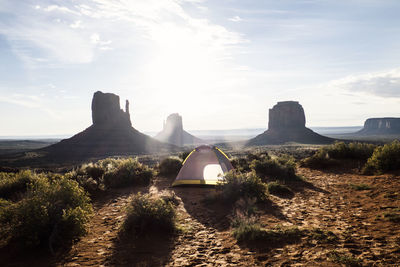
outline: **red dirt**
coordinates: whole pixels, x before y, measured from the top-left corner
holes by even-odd
[[[270,195],[270,202],[259,207],[260,221],[267,230],[278,225],[295,226],[307,233],[296,242],[289,244],[280,244],[266,248],[250,248],[236,242],[231,233],[229,217],[232,213],[232,208],[222,203],[208,204],[202,200],[214,192],[215,188],[169,188],[171,181],[163,178],[158,178],[150,188],[131,188],[115,191],[95,203],[95,214],[90,223],[89,233],[76,243],[68,253],[51,262],[39,261],[43,265],[74,266],[229,266],[269,266],[273,265],[314,266],[341,266],[329,256],[333,250],[358,260],[360,264],[370,266],[395,266],[400,264],[400,223],[392,222],[383,217],[384,212],[397,212],[400,204],[400,177],[390,175],[374,176],[364,176],[356,174],[337,174],[301,168],[297,171],[306,178],[309,184],[295,184],[289,185],[295,193],[292,198],[281,198]],[[118,235],[119,228],[124,218],[124,208],[133,194],[140,191],[156,194],[163,190],[173,191],[181,200],[178,209],[178,219],[182,232],[172,237],[160,236],[135,241]],[[316,227],[326,231],[332,231],[338,238],[337,242],[330,243],[316,240],[309,232]],[[372,188],[368,190],[356,190],[349,184],[367,184]],[[20,259],[17,264],[9,262],[10,265],[32,265]]]

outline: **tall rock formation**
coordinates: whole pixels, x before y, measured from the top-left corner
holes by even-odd
[[[91,109],[92,109],[92,119],[93,125],[110,125],[108,124],[131,126],[130,116],[129,111],[129,103],[127,99],[125,113],[120,107],[120,99],[117,95],[110,93],[103,93],[99,91],[94,93]]]
[[[272,109],[269,109],[269,115],[268,130],[252,139],[247,142],[247,145],[257,145],[280,144],[288,142],[293,142],[311,144],[324,144],[333,142],[333,139],[320,135],[305,127],[306,120],[303,108],[297,101],[286,101],[282,102],[278,102]]]
[[[119,96],[111,93],[103,93],[99,91],[94,94],[92,101],[92,119],[93,123],[90,127],[68,139],[63,140],[58,143],[42,149],[46,153],[48,158],[55,159],[77,160],[91,158],[118,155],[129,155],[175,150],[173,145],[162,143],[146,135],[141,133],[132,127],[129,110],[129,101],[126,102],[125,111],[120,108],[120,101]]]
[[[370,118],[365,121],[363,129],[357,132],[357,134],[362,135],[395,135],[400,134],[400,118],[389,117],[385,117],[383,118]]]
[[[182,117],[177,113],[173,113],[168,116],[166,121],[163,126],[163,130],[155,136],[155,139],[164,142],[176,145],[177,146],[191,145],[195,145],[204,144],[204,141],[192,135],[184,130],[183,129]]]

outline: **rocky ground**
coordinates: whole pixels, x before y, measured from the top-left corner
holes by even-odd
[[[282,197],[270,196],[268,202],[258,207],[259,220],[266,229],[290,226],[296,226],[302,233],[298,240],[271,245],[255,247],[237,243],[231,234],[230,221],[233,207],[222,203],[214,203],[206,200],[214,193],[214,188],[170,188],[171,179],[159,178],[149,188],[128,188],[112,192],[95,202],[95,213],[90,225],[89,233],[73,246],[69,253],[58,256],[56,261],[49,262],[42,260],[35,261],[38,265],[69,266],[337,266],[343,265],[388,266],[400,265],[400,225],[399,221],[400,187],[400,177],[390,175],[374,176],[364,176],[350,173],[324,172],[301,168],[297,171],[307,179],[307,183],[290,184],[295,195]],[[180,200],[178,208],[180,233],[172,237],[160,236],[135,240],[119,235],[118,230],[124,218],[124,209],[132,195],[139,191],[157,194],[164,190],[173,191]],[[21,258],[8,263],[13,266],[26,266],[27,260]]]

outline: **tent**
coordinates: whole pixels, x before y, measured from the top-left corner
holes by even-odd
[[[200,185],[204,184],[211,185],[215,185],[218,181],[223,179],[222,175],[227,172],[233,168],[228,158],[218,147],[214,146],[203,145],[194,149],[187,157],[184,161],[182,166],[172,186],[181,185],[193,185],[195,184]]]

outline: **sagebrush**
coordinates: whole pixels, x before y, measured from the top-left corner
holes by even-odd
[[[176,213],[173,198],[169,197],[156,197],[149,194],[143,194],[139,193],[134,196],[127,209],[127,216],[123,225],[123,229],[125,233],[130,234],[134,236],[149,235],[154,232],[173,233],[176,229]]]

